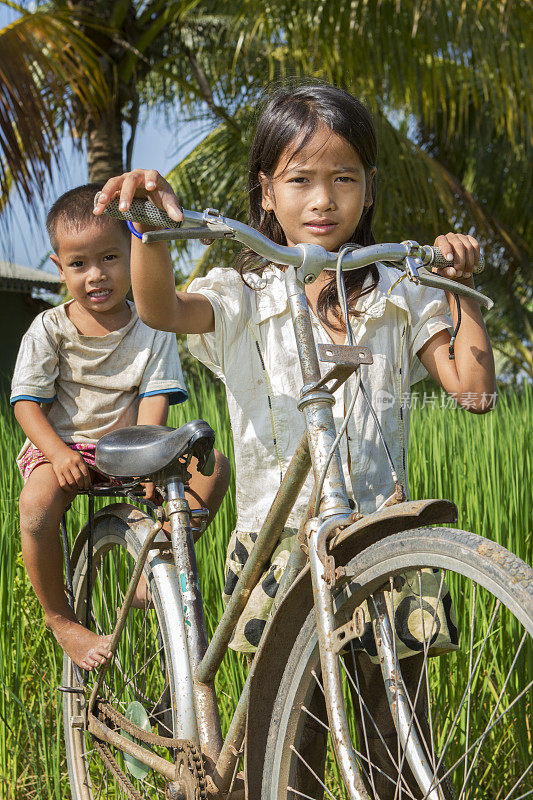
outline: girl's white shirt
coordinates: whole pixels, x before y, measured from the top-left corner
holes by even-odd
[[[204,294],[213,307],[215,326],[214,333],[187,336],[190,352],[225,383],[234,442],[236,471],[237,530],[251,532],[259,530],[304,430],[304,417],[297,407],[302,380],[294,332],[285,288],[283,271],[271,264],[260,276],[249,272],[246,286],[236,269],[216,268],[190,284],[188,291]],[[427,341],[440,331],[452,327],[448,304],[442,291],[415,285],[407,279],[397,282],[401,272],[379,263],[379,284],[369,294],[357,299],[356,310],[362,314],[351,319],[356,343],[370,347],[374,364],[360,367],[364,384],[384,432],[399,479],[408,493],[406,470],[410,409],[410,387],[428,374],[416,354]],[[374,421],[360,391],[352,417],[339,445],[348,490],[363,514],[373,512],[393,493],[394,486],[385,452]],[[352,376],[336,394],[333,414],[338,430],[356,387],[356,377]],[[311,472],[287,522],[288,526],[298,527],[314,484]],[[312,327],[316,342],[330,344],[332,339],[311,311]],[[332,365],[322,361],[321,370],[324,375]]]

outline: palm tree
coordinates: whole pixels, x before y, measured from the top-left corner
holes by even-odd
[[[220,2],[216,7],[200,0],[113,0],[53,0],[31,12],[9,0],[0,1],[21,13],[21,17],[2,31],[2,90],[10,96],[9,113],[1,120],[6,141],[13,140],[19,143],[17,181],[24,180],[26,166],[35,171],[43,164],[48,168],[57,155],[57,144],[66,124],[70,124],[73,139],[86,145],[89,180],[100,181],[130,168],[134,141],[141,106],[155,103],[187,109],[207,108],[210,115],[231,125],[231,116],[219,100],[230,85],[222,80],[217,93],[211,88],[220,75],[228,75],[232,56],[220,46],[231,18]],[[88,93],[97,86],[100,90],[99,103],[88,103]],[[32,117],[20,101],[26,92],[33,102]],[[35,141],[30,132],[33,127],[42,132],[44,139]],[[31,181],[28,175],[24,184],[27,196],[30,191]],[[6,148],[5,160],[12,159],[12,149]],[[129,128],[129,137],[124,148],[123,134]],[[78,63],[73,63],[73,53],[79,54]],[[34,186],[42,186],[42,177]]]
[[[41,124],[26,126],[19,119],[9,142],[26,142],[18,154],[20,182],[26,193],[57,138],[57,126],[64,126],[67,111],[74,135],[86,141],[90,180],[103,180],[129,166],[140,109],[154,104],[204,122],[207,136],[169,176],[185,203],[210,202],[239,217],[244,214],[247,141],[265,81],[294,76],[324,78],[347,88],[372,108],[380,137],[380,197],[375,232],[382,240],[411,237],[430,240],[435,230],[473,228],[485,244],[491,266],[480,284],[499,299],[491,323],[498,344],[518,369],[525,369],[533,378],[533,324],[528,242],[531,232],[530,139],[531,95],[524,89],[531,84],[531,48],[524,39],[532,29],[530,6],[523,0],[481,0],[474,9],[462,0],[304,0],[241,0],[237,3],[208,0],[53,0],[35,13],[78,36],[89,59],[98,57],[97,82],[108,90],[104,110],[87,110],[85,78],[67,65],[55,72],[50,64],[53,47],[20,47],[19,59],[25,59],[34,84],[29,99],[38,104]],[[58,75],[70,78],[67,110],[58,104]],[[197,263],[196,274],[222,257],[216,245]],[[14,172],[2,145],[4,193]],[[23,106],[19,101],[0,122],[4,131]],[[36,153],[30,132],[33,126],[47,138]],[[5,86],[17,85],[8,72],[9,60],[0,58]],[[127,125],[131,134],[125,148],[122,137]],[[64,47],[67,59],[80,49]],[[32,25],[28,12],[20,24]]]
[[[43,193],[54,164],[61,163],[61,138],[66,128],[74,132],[81,108],[96,116],[107,103],[107,89],[95,50],[87,39],[64,13],[40,10],[30,13],[11,1],[3,3],[20,13],[20,17],[0,31],[0,212],[7,206],[12,188],[24,198],[30,208],[34,208],[34,198]]]
[[[344,87],[363,100],[373,111],[380,141],[378,213],[375,218],[377,236],[382,240],[413,238],[431,242],[435,231],[473,229],[486,248],[489,267],[478,283],[498,300],[489,322],[495,342],[516,370],[525,370],[533,379],[533,299],[531,289],[531,172],[528,167],[531,151],[531,95],[525,88],[531,85],[531,37],[531,6],[525,2],[486,0],[473,7],[457,0],[358,0],[349,4],[342,0],[293,0],[267,0],[261,4],[248,0],[241,12],[242,57],[256,62],[254,72],[278,79],[287,75],[324,78]],[[198,204],[198,200],[222,207],[227,214],[242,214],[245,206],[246,138],[224,123],[213,130],[169,176],[185,203]],[[242,132],[250,128],[262,89],[258,85],[249,102],[236,114]],[[194,275],[224,257],[216,244],[198,261]]]

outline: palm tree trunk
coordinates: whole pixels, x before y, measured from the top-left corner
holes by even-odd
[[[122,118],[120,112],[116,107],[108,106],[106,112],[97,119],[89,119],[87,125],[87,150],[88,178],[90,182],[104,182],[111,177],[122,174],[124,170],[123,161],[123,149]]]

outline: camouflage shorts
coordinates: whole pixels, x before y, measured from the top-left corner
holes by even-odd
[[[424,638],[430,638],[430,654],[435,655],[458,649],[458,635],[455,614],[450,593],[445,583],[441,586],[440,571],[426,568],[419,572],[410,571],[396,577],[394,591],[385,593],[390,616],[394,616],[396,636],[396,648],[398,657],[403,658],[414,655],[425,649]],[[280,537],[267,567],[251,594],[247,604],[236,626],[229,647],[243,653],[255,653],[267,620],[282,576],[290,555],[296,533],[295,528],[285,528]],[[236,531],[232,535],[228,548],[226,562],[226,579],[223,595],[225,603],[229,600],[245,563],[257,538],[257,533]],[[365,622],[365,633],[353,642],[354,648],[367,652],[373,662],[377,663],[377,652],[366,602],[364,606]]]

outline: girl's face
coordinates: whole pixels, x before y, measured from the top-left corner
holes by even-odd
[[[366,171],[357,152],[347,140],[323,126],[297,154],[293,156],[299,142],[292,143],[282,153],[271,180],[264,173],[260,173],[262,189],[262,206],[266,210],[274,213],[284,232],[289,246],[301,243],[319,244],[329,251],[335,252],[352,237],[362,215],[364,208],[372,203],[371,186],[376,168]]]

